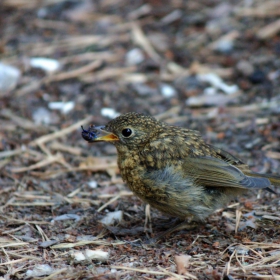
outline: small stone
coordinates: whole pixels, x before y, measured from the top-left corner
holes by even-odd
[[[167,84],[161,84],[160,88],[161,92],[161,93],[164,97],[169,98],[173,97],[177,93],[175,89],[171,86]]]
[[[75,105],[75,102],[71,101],[67,102],[50,102],[48,105],[49,109],[55,110],[59,110],[62,112],[60,113],[66,114],[70,112],[70,111],[74,109]]]
[[[245,76],[250,76],[254,72],[254,68],[252,64],[248,61],[246,60],[242,60],[237,63],[236,68],[239,72]]]
[[[107,261],[109,258],[109,253],[101,250],[94,250],[86,249],[85,252],[86,259],[87,258],[91,260],[95,260],[103,262]]]
[[[3,92],[7,92],[14,89],[16,86],[18,82],[21,75],[21,74],[20,70],[15,67],[1,63],[0,64],[0,93]]]
[[[98,185],[96,181],[91,181],[87,183],[89,187],[93,189],[96,188],[97,188]]]
[[[107,117],[113,119],[119,116],[120,114],[115,111],[114,109],[110,108],[102,108],[101,111],[101,115],[105,117]]]
[[[46,264],[42,264],[38,265],[34,265],[36,266],[31,270],[27,270],[26,272],[26,276],[29,278],[38,277],[46,275],[49,275],[53,273],[54,271],[52,267],[50,265]]]
[[[41,69],[46,72],[48,73],[52,73],[55,72],[61,68],[61,65],[59,61],[53,59],[41,57],[33,57],[35,58],[30,58],[30,60],[29,62],[32,67]]]
[[[40,108],[35,109],[33,113],[32,114],[33,121],[38,125],[49,125],[51,122],[51,115],[50,111],[43,107],[38,107]]]
[[[82,261],[86,260],[86,258],[84,254],[82,253],[84,252],[79,251],[78,252],[74,252],[72,256],[73,257],[75,261],[79,262],[83,262]]]
[[[144,61],[145,57],[141,49],[137,48],[130,50],[126,55],[126,64],[129,65],[135,65],[139,64]]]
[[[115,223],[116,222],[121,222],[123,218],[123,211],[117,211],[108,213],[107,214],[101,221],[101,223],[105,224],[106,225],[111,225]]]
[[[216,43],[215,50],[221,53],[229,53],[233,50],[234,44],[233,40],[225,39],[223,40],[221,40]]]

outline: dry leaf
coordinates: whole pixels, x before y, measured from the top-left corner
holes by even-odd
[[[187,271],[188,266],[189,268],[189,261],[191,258],[191,256],[187,255],[178,255],[174,257],[177,268],[178,275],[179,274],[185,274]]]

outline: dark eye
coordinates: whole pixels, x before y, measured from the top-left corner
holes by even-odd
[[[129,128],[126,128],[122,130],[122,134],[124,137],[128,137],[131,136],[132,132],[133,131]]]

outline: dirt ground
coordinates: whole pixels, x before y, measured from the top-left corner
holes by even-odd
[[[0,68],[0,212],[0,279],[235,279],[280,279],[280,191],[275,188],[276,194],[265,192],[252,192],[213,214],[203,223],[192,230],[181,230],[153,244],[148,240],[165,230],[170,219],[154,209],[149,209],[127,189],[120,176],[116,162],[116,149],[105,143],[89,144],[81,138],[81,125],[87,128],[89,124],[102,125],[119,114],[132,111],[148,114],[168,123],[200,131],[206,141],[224,149],[245,161],[253,171],[280,175],[280,0],[256,0],[244,1],[202,0],[196,1],[174,0],[167,1],[91,0],[76,1],[72,0],[2,0],[0,12],[0,67],[9,65],[13,74]],[[152,222],[144,223],[150,212]],[[108,221],[110,215],[115,215],[115,220]]]

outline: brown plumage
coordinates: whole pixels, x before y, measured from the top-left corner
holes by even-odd
[[[240,160],[225,151],[208,144],[203,140],[198,132],[184,128],[168,125],[151,117],[136,113],[127,113],[111,121],[105,127],[90,127],[88,131],[83,129],[82,135],[88,142],[109,141],[117,148],[118,156],[118,165],[123,179],[134,193],[143,200],[166,214],[184,219],[191,216],[196,220],[203,220],[215,210],[224,206],[233,198],[247,190],[258,189],[269,189],[271,184],[280,185],[280,177],[266,175],[254,173]]]

